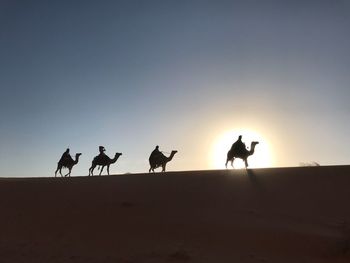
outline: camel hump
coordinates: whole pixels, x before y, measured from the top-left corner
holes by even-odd
[[[162,153],[160,152],[158,153],[156,153],[150,156],[149,158],[149,162],[152,164],[157,164],[157,165],[161,163],[163,159],[167,157]]]
[[[149,160],[154,160],[165,157],[165,155],[161,152],[152,152],[150,156],[149,155]]]
[[[64,164],[66,164],[68,162],[72,162],[74,161],[72,157],[69,155],[65,155],[64,157],[63,155],[59,161],[59,163]]]
[[[101,155],[96,155],[98,156],[94,157],[93,161],[96,162],[103,162],[108,160],[110,158],[105,154],[99,154]]]

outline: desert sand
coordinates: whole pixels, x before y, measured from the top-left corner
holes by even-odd
[[[350,166],[323,166],[315,167],[197,171],[86,177],[56,178],[0,178],[0,205],[1,209],[0,224],[0,263],[60,262],[136,263],[143,262],[272,262],[286,263],[291,262],[305,263],[316,262],[350,262]]]

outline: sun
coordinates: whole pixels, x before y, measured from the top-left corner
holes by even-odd
[[[256,146],[254,154],[248,157],[249,168],[254,168],[271,167],[272,163],[272,158],[268,141],[262,136],[256,132],[249,130],[231,130],[223,133],[216,138],[213,143],[209,158],[211,163],[211,167],[215,169],[221,169],[225,168],[226,157],[228,151],[231,147],[233,143],[237,140],[239,135],[242,135],[242,140],[246,145],[249,150],[251,141],[257,141],[260,143]],[[244,163],[242,159],[235,159],[233,164],[235,168],[243,168],[245,167]],[[229,161],[228,168],[229,168],[231,164]]]

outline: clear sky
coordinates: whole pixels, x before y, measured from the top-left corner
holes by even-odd
[[[177,0],[73,1],[32,1],[0,0],[0,158],[1,176],[52,176],[61,155],[68,146],[72,155],[82,151],[81,161],[73,170],[73,175],[86,175],[92,159],[98,153],[98,145],[105,145],[108,155],[113,156],[116,151],[124,154],[111,168],[111,173],[141,172],[148,171],[148,156],[158,143],[161,150],[169,152],[173,149],[180,151],[168,166],[168,170],[184,170],[224,168],[213,165],[213,147],[218,138],[229,131],[238,130],[246,144],[250,143],[244,132],[250,130],[260,135],[263,140],[257,147],[255,157],[259,157],[259,151],[268,145],[270,160],[265,166],[298,166],[300,162],[316,161],[322,165],[349,163],[350,149],[347,142],[350,131],[349,115],[350,111],[350,0],[287,1],[216,0],[208,1]],[[237,138],[233,137],[223,155]]]

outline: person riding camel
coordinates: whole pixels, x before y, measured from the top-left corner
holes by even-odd
[[[68,147],[66,150],[62,155],[60,161],[64,161],[65,162],[71,160],[72,160],[72,158],[70,154],[70,150]]]
[[[108,156],[104,153],[106,150],[104,146],[99,146],[99,156],[98,154],[99,158],[103,159]]]
[[[236,142],[232,144],[231,151],[242,153],[242,152],[246,151],[246,147],[245,143],[242,142],[242,135],[239,135],[239,136]]]
[[[149,158],[150,159],[160,155],[161,153],[159,150],[159,146],[157,145],[156,147],[152,152]]]
[[[105,153],[106,150],[104,146],[99,146],[98,149],[98,151],[101,153],[95,157],[97,157],[101,160],[104,160],[105,158],[109,158],[108,157]]]
[[[104,146],[99,146],[99,150],[100,154],[98,155],[105,155],[104,151],[105,152],[106,151]]]

